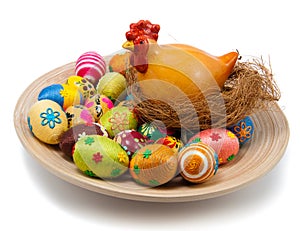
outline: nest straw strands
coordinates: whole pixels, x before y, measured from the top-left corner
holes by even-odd
[[[238,61],[235,66],[233,71],[224,85],[223,89],[208,91],[201,94],[192,94],[185,97],[179,96],[174,98],[173,102],[166,103],[162,100],[154,99],[148,99],[144,97],[138,86],[134,68],[131,68],[126,71],[126,77],[129,85],[128,94],[132,94],[136,112],[140,122],[150,122],[157,120],[162,121],[167,128],[176,129],[183,129],[189,131],[219,127],[230,126],[249,115],[259,110],[268,110],[269,106],[280,98],[280,92],[273,78],[271,66],[267,68],[262,58],[255,58],[244,62]]]

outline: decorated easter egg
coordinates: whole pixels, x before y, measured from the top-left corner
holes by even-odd
[[[127,85],[125,77],[121,74],[117,72],[107,72],[99,81],[97,87],[97,92],[102,95],[106,95],[108,97],[113,101],[114,101],[120,97],[121,99],[123,96],[123,95],[125,92]]]
[[[177,161],[177,156],[173,150],[166,146],[161,144],[150,144],[143,147],[136,152],[132,158],[130,162],[130,173],[134,180],[138,183],[149,186],[153,187],[161,185],[166,183],[170,181],[175,175],[177,171],[178,162]]]
[[[129,130],[133,129],[136,130],[138,122],[136,117],[135,114],[126,107],[122,106],[118,106],[113,108],[107,112],[100,118],[100,122],[106,129],[111,137],[113,137],[119,133],[120,132],[125,130]]]
[[[32,133],[36,137],[41,141],[48,144],[58,144],[61,136],[68,128],[68,123],[66,115],[60,105],[55,102],[51,100],[41,100],[32,105],[27,115],[28,125]]]
[[[155,143],[162,144],[168,146],[170,148],[176,153],[180,150],[179,149],[183,147],[183,144],[181,140],[173,136],[165,136],[167,137],[163,137],[157,140]]]
[[[106,137],[97,135],[88,135],[83,138],[77,141],[75,145],[73,157],[74,162],[77,167],[82,171],[88,175],[95,175],[99,177],[104,179],[108,179],[115,178],[125,173],[128,168],[129,163],[129,159],[127,154],[121,146],[116,142]]]
[[[68,156],[72,156],[73,147],[78,140],[83,138],[88,135],[99,135],[103,136],[108,137],[108,133],[102,125],[95,123],[91,123],[93,124],[81,124],[74,126],[70,128],[61,136],[59,144],[59,147],[64,154]]]
[[[75,70],[76,75],[79,76],[83,77],[89,80],[92,84],[96,86],[100,78],[105,74],[106,70],[106,64],[104,58],[96,52],[91,51],[93,52],[87,52],[81,55],[78,59],[76,63]]]
[[[84,104],[86,108],[90,111],[94,118],[96,122],[99,121],[99,120],[101,116],[112,108],[114,107],[114,105],[110,99],[104,95],[101,95],[97,94],[87,99]]]
[[[147,138],[142,135],[138,132],[134,130],[124,130],[117,134],[114,138],[115,141],[120,144],[127,153],[129,157],[130,158],[137,150],[141,148],[147,144]]]
[[[39,94],[38,96],[38,100],[51,100],[59,104],[64,110],[70,106],[75,105],[82,104],[83,102],[83,97],[76,87],[65,84],[54,84],[44,88]]]
[[[206,181],[215,175],[218,169],[218,157],[213,148],[206,144],[202,142],[193,143],[183,148],[179,153],[178,162],[181,176],[188,181],[194,183],[201,183]]]
[[[155,141],[166,136],[167,136],[167,132],[166,128],[160,127],[155,123],[145,123],[140,126],[139,125],[138,132],[139,132],[143,135],[147,137],[151,140]]]
[[[94,86],[91,82],[88,81],[88,79],[78,76],[70,76],[67,80],[66,84],[76,87],[81,93],[83,96],[85,100],[90,97],[94,96],[96,94],[96,90]]]
[[[200,141],[212,147],[218,155],[219,160],[219,164],[223,164],[228,162],[234,159],[234,157],[238,154],[239,148],[239,142],[237,137],[230,131],[226,129],[218,128],[213,128],[215,129],[210,129],[204,130],[198,133],[191,138],[188,143],[191,143]]]
[[[93,117],[88,109],[82,105],[74,105],[76,106],[71,106],[66,109],[65,111],[67,116],[69,128],[80,124],[91,124],[94,122],[95,122]]]
[[[242,145],[252,139],[254,130],[254,126],[253,122],[249,116],[246,117],[228,128],[227,129],[234,133],[237,137],[239,141],[240,145]]]
[[[112,72],[118,72],[122,74],[123,75],[125,75],[127,69],[131,67],[130,60],[131,52],[125,52],[121,53],[113,55],[109,62],[109,71]]]

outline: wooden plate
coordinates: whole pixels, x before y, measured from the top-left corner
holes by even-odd
[[[200,200],[220,196],[237,190],[247,185],[267,173],[279,162],[285,151],[289,137],[289,129],[287,120],[277,104],[273,104],[267,111],[262,111],[253,115],[252,118],[255,126],[255,130],[253,139],[242,147],[236,159],[229,163],[219,168],[217,175],[207,182],[202,184],[192,185],[185,182],[179,176],[175,178],[167,184],[156,188],[150,188],[139,186],[131,180],[130,176],[125,174],[122,178],[114,181],[106,181],[99,179],[90,178],[81,173],[70,159],[64,157],[58,147],[44,144],[32,136],[27,124],[27,114],[31,106],[37,101],[37,97],[41,89],[51,84],[58,83],[64,83],[69,76],[74,75],[75,63],[70,63],[56,69],[42,76],[33,82],[23,93],[20,97],[17,103],[14,114],[14,123],[17,134],[24,147],[38,162],[52,173],[66,181],[83,188],[103,194],[115,197],[142,201],[165,202],[178,202]]]

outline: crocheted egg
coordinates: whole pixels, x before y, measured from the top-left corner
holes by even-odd
[[[126,91],[125,91],[127,86],[125,77],[121,74],[117,72],[108,72],[110,73],[106,73],[99,81],[97,87],[97,92],[102,95],[106,95],[108,97],[113,101],[114,101],[121,98],[125,95]]]
[[[131,158],[131,157],[137,150],[141,148],[147,144],[147,138],[142,135],[138,132],[134,130],[124,130],[126,131],[122,131],[115,136],[114,139],[116,142],[120,144],[127,153],[129,157],[130,160]]]
[[[135,114],[126,107],[122,106],[118,106],[113,108],[107,112],[100,118],[100,122],[106,129],[111,137],[113,137],[119,133],[120,132],[125,130],[129,130],[133,129],[136,130],[138,122],[137,118],[136,118]]]
[[[85,107],[90,111],[94,118],[96,122],[98,122],[101,116],[109,110],[114,107],[114,106],[112,102],[109,98],[104,95],[101,95],[97,94],[92,97],[88,98],[85,102]]]
[[[155,143],[162,144],[168,146],[170,148],[176,153],[180,150],[179,149],[183,147],[183,144],[181,140],[176,138],[177,137],[171,136],[168,136],[161,138],[156,141]]]
[[[170,181],[175,175],[177,171],[178,162],[177,157],[173,150],[168,147],[164,145],[158,144],[149,144],[140,149],[135,153],[130,162],[130,173],[133,178],[137,183],[153,187],[161,185],[166,183]]]
[[[106,64],[104,59],[101,55],[96,52],[90,51],[92,52],[87,52],[81,55],[78,59],[76,63],[75,70],[76,75],[79,76],[83,77],[89,80],[92,84],[96,86],[100,78],[105,74],[106,70]]]
[[[210,129],[204,130],[200,132],[191,138],[188,143],[191,143],[200,141],[212,147],[218,155],[219,160],[219,164],[223,164],[228,162],[234,159],[234,157],[238,154],[239,148],[239,142],[237,137],[230,131],[226,129],[220,128],[213,128],[215,129]]]
[[[248,116],[228,128],[227,129],[234,133],[237,137],[239,141],[240,145],[242,145],[246,143],[253,138],[254,126],[253,122],[249,116]]]
[[[94,96],[96,94],[96,90],[93,84],[91,83],[85,78],[78,76],[70,76],[67,80],[66,84],[76,87],[81,93],[83,96],[85,100],[90,97]]]
[[[27,115],[28,125],[32,133],[36,137],[41,141],[48,144],[58,144],[61,136],[68,128],[68,123],[66,115],[59,104],[51,100],[41,100],[32,105]]]
[[[39,94],[38,96],[38,100],[43,100],[48,99],[46,100],[51,100],[59,104],[64,110],[70,106],[75,105],[82,104],[83,102],[83,97],[76,87],[65,84],[54,84],[44,88]]]
[[[99,135],[103,136],[108,137],[108,133],[102,125],[95,123],[87,125],[88,124],[80,124],[70,128],[61,136],[60,140],[59,147],[64,154],[68,156],[72,156],[73,147],[78,140],[83,138],[88,135]]]
[[[76,106],[71,106],[66,109],[65,111],[67,116],[69,128],[80,124],[91,124],[94,122],[95,122],[93,117],[88,109],[82,105],[74,105]]]
[[[179,158],[178,162],[181,176],[188,181],[194,183],[201,183],[206,181],[216,174],[218,167],[218,157],[214,150],[208,145],[201,142],[188,145],[181,150],[179,154]]]
[[[97,135],[88,135],[81,139],[76,142],[73,157],[74,162],[79,169],[88,175],[95,175],[101,178],[106,179],[115,178],[123,174],[128,169],[129,161],[128,155],[126,153],[119,144],[112,140],[106,137]]]
[[[118,72],[122,74],[123,75],[125,75],[127,69],[131,67],[130,60],[131,52],[126,52],[122,53],[113,55],[109,62],[109,68],[110,72]]]

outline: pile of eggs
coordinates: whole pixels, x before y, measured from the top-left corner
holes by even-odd
[[[248,116],[229,128],[216,128],[200,131],[184,143],[175,133],[166,129],[158,123],[140,123],[137,118],[130,97],[126,95],[127,82],[125,76],[125,71],[129,66],[129,53],[115,54],[107,64],[103,57],[95,52],[86,52],[77,59],[74,76],[66,76],[66,81],[61,84],[56,83],[43,88],[38,96],[37,102],[32,105],[28,113],[28,126],[34,136],[42,142],[51,145],[57,145],[64,154],[72,159],[79,170],[88,176],[103,179],[114,179],[128,172],[137,184],[153,187],[167,183],[179,174],[188,182],[197,183],[202,183],[215,176],[219,167],[233,160],[242,146],[252,138],[254,129],[252,119]]]

